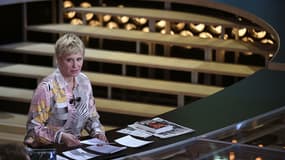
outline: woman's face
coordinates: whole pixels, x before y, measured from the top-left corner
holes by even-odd
[[[58,67],[64,77],[67,78],[74,77],[78,75],[81,71],[81,70],[83,63],[83,55],[82,53],[79,53],[75,54],[64,54],[59,57],[58,56],[57,62],[58,60]]]

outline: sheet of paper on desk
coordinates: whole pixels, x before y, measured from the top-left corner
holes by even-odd
[[[84,140],[79,143],[90,145],[95,145],[107,143],[97,138],[92,138],[90,139]]]
[[[101,153],[106,154],[112,154],[118,152],[127,148],[127,147],[114,146],[114,145],[107,144],[104,144],[100,145],[94,145],[86,147],[86,149],[87,149]]]
[[[129,135],[122,137],[115,140],[115,142],[116,142],[122,145],[129,147],[134,147],[132,148],[139,147],[140,147],[148,144],[154,142],[152,141],[148,141],[135,138]]]
[[[78,149],[75,149],[63,152],[63,156],[64,155],[72,159],[77,160],[85,160],[99,156],[99,155],[94,154],[90,153],[87,152],[80,148],[76,148]]]
[[[92,145],[87,147],[86,148],[86,149],[94,151],[105,154],[110,154],[126,149],[126,147],[122,147],[113,145],[110,144],[112,143],[107,143],[97,138],[93,138],[89,139],[81,141],[82,144]]]

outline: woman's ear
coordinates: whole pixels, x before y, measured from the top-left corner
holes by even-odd
[[[56,56],[53,56],[53,66],[56,67],[58,66],[58,60]]]

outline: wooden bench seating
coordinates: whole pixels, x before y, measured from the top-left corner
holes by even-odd
[[[257,47],[252,44],[233,39],[225,40],[220,39],[216,38],[210,38],[206,39],[193,36],[194,37],[185,37],[178,35],[161,34],[154,32],[151,33],[139,31],[130,31],[122,29],[110,29],[103,27],[95,27],[84,25],[60,24],[46,24],[42,25],[32,25],[27,27],[28,32],[29,31],[51,33],[61,34],[60,33],[72,32],[77,34],[81,36],[88,36],[94,38],[108,39],[124,41],[131,41],[137,43],[136,52],[140,54],[140,49],[139,44],[142,42],[148,44],[149,48],[149,54],[154,54],[155,48],[154,50],[155,44],[159,44],[169,46],[176,46],[187,47],[189,46],[204,49],[205,51],[206,57],[210,57],[209,54],[212,54],[211,50],[223,50],[237,52],[253,52],[257,54],[261,54],[267,57],[268,51],[263,50]]]
[[[91,82],[94,86],[102,86],[108,88],[108,98],[112,98],[112,88],[117,88],[134,90],[172,95],[177,95],[177,106],[184,106],[184,96],[201,97],[206,97],[215,93],[222,90],[223,87],[204,85],[187,83],[158,80],[149,79],[115,75],[99,73],[89,72],[84,72],[89,78]],[[0,66],[0,74],[10,76],[23,77],[36,79],[40,79],[46,76],[52,72],[55,68],[23,64],[6,64],[2,63]]]
[[[182,71],[191,72],[191,83],[197,83],[198,79],[199,73],[206,73],[210,74],[231,76],[238,77],[246,77],[263,68],[256,66],[244,65],[224,63],[213,62],[196,60],[186,59],[170,57],[157,56],[145,55],[126,52],[111,51],[96,49],[86,48],[85,55],[85,60],[90,61],[94,61],[99,62],[121,64],[122,66],[122,74],[125,75],[126,73],[126,65],[130,65],[144,67],[153,68]],[[54,56],[54,45],[46,43],[24,42],[20,43],[16,43],[3,45],[0,45],[0,50],[12,53],[18,53],[35,55],[46,56]]]
[[[24,137],[26,130],[27,115],[15,113],[5,112],[0,112],[0,143],[13,142],[23,142]],[[116,128],[117,127],[113,126],[104,125],[105,130],[108,131]],[[8,91],[8,88],[6,88],[6,91]],[[82,133],[85,134],[87,133]]]
[[[167,112],[175,109],[175,107],[148,104],[132,102],[122,101],[95,97],[98,111],[119,114],[123,114],[135,116],[148,117],[153,117]],[[10,87],[0,86],[0,99],[4,100],[21,102],[30,103],[33,92],[34,91],[30,89],[16,88]]]

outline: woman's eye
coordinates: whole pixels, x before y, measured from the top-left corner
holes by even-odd
[[[71,59],[66,59],[67,62],[71,62],[73,60]]]

